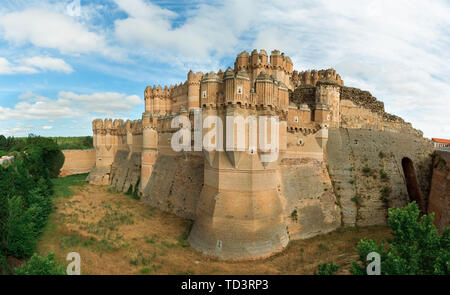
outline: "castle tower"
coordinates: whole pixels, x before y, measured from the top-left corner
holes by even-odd
[[[242,104],[246,104],[248,102],[251,88],[250,83],[250,79],[245,69],[240,69],[236,75],[235,80],[235,85],[236,85],[234,94],[235,98],[234,101]]]
[[[93,135],[94,133],[93,142],[94,148],[96,151],[96,158],[95,169],[98,173],[89,178],[90,183],[97,184],[105,185],[109,184],[109,175],[110,171],[118,146],[119,142],[117,134],[117,130],[119,122],[117,120],[113,122],[111,119],[105,119],[104,121],[100,119],[93,120]]]
[[[336,83],[332,81],[321,81],[317,83],[316,90],[316,104],[321,105],[326,105],[329,109],[329,110],[325,118],[325,111],[319,108],[317,115],[320,120],[326,119],[324,121],[329,122],[329,126],[334,127],[340,127],[340,86]]]
[[[274,83],[270,76],[263,71],[257,76],[256,81],[256,92],[258,95],[258,99],[257,103],[258,105],[267,106],[272,106]]]
[[[200,73],[194,74],[191,70],[188,74],[187,84],[188,88],[188,110],[186,111],[190,112],[194,109],[200,107],[200,99],[199,95],[200,91],[200,80],[202,76],[202,74]]]
[[[145,112],[142,116],[142,141],[141,164],[141,175],[140,186],[139,190],[142,192],[144,191],[150,179],[153,169],[153,167],[156,162],[157,157],[158,153],[158,134],[156,130],[156,124],[154,125],[155,120],[153,119],[151,114]]]
[[[201,97],[200,98],[202,106],[206,106],[206,105],[215,107],[219,96],[218,95],[219,92],[221,87],[221,83],[222,83],[217,74],[213,72],[211,72],[204,75],[200,86],[200,93]]]
[[[273,109],[273,102],[280,98],[273,98],[274,87],[279,87],[263,72],[252,94],[250,80],[242,69],[235,75],[233,70],[229,68],[224,74],[225,104],[220,108],[210,103],[210,98],[202,99],[203,119],[213,114],[222,119],[223,125],[215,128],[225,127],[223,133],[216,133],[215,143],[223,141],[223,150],[205,151],[204,185],[196,207],[196,218],[188,240],[192,247],[206,254],[224,258],[243,259],[265,257],[282,250],[287,244],[289,239],[283,214],[282,204],[277,185],[277,160],[267,163],[262,161],[263,153],[253,146],[253,134],[258,141],[258,116],[280,115]],[[201,88],[208,96],[211,78],[208,74],[201,82]],[[247,98],[259,97],[258,110],[246,103]],[[204,138],[214,128],[204,128]],[[237,142],[244,137],[244,148]],[[232,120],[230,125],[226,120],[227,115]],[[277,138],[269,136],[270,140],[276,141]],[[272,102],[271,106],[264,102]],[[248,118],[254,115],[254,120]]]
[[[236,85],[235,80],[235,75],[233,70],[230,67],[225,71],[223,79],[224,87],[224,92],[225,104],[233,104],[235,100],[235,96],[236,88],[235,90]]]
[[[248,52],[244,51],[237,56],[237,58],[235,64],[235,69],[239,71],[239,70],[243,69],[248,70],[248,66],[250,61],[250,56]]]

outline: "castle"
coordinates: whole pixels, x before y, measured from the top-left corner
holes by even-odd
[[[206,254],[226,259],[251,259],[265,257],[283,250],[290,240],[305,238],[332,231],[341,226],[386,224],[387,208],[401,206],[412,200],[417,201],[425,211],[429,187],[432,147],[422,134],[400,118],[385,112],[383,104],[366,91],[344,86],[344,82],[334,69],[295,72],[291,59],[276,49],[269,55],[263,50],[250,53],[244,51],[237,56],[234,67],[223,71],[204,73],[189,72],[183,84],[168,87],[154,86],[145,88],[145,111],[140,120],[130,121],[98,119],[93,122],[94,146],[96,153],[96,163],[88,178],[91,183],[111,185],[124,192],[138,192],[144,202],[194,221],[188,240],[192,247]],[[203,120],[213,115],[225,121],[227,116],[243,118],[243,125],[232,124],[230,128],[216,136],[215,141],[225,141],[243,134],[245,139],[245,149],[223,150],[192,150],[177,152],[171,147],[171,138],[180,128],[173,128],[175,119],[183,117],[193,132],[197,131],[203,137],[216,126],[210,125],[204,128],[195,121],[200,109]],[[279,119],[277,134],[279,155],[276,161],[262,162],[265,151],[254,149],[249,145],[251,129],[248,117],[260,118],[264,116],[273,116]],[[235,145],[237,140],[231,140],[231,145]]]

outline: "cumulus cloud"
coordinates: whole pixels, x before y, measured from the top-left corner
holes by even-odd
[[[33,125],[24,123],[23,122],[19,122],[12,126],[0,128],[0,134],[4,135],[5,136],[16,136],[19,134],[26,135],[32,133],[35,127]]]
[[[92,112],[103,114],[112,114],[116,112],[130,111],[134,106],[142,104],[142,100],[139,96],[135,95],[127,96],[125,94],[109,92],[101,93],[95,93],[87,95],[82,93],[82,95],[71,92],[59,92],[59,99],[65,101],[70,101],[74,104],[83,106],[86,110],[90,110]]]
[[[323,0],[311,1],[286,0],[282,2],[270,0],[230,1],[200,0],[188,5],[169,1],[133,0],[115,0],[97,5],[108,5],[109,9],[82,1],[81,17],[72,17],[65,12],[68,1],[64,2],[63,8],[53,4],[42,9],[40,1],[34,1],[35,5],[0,11],[0,36],[13,44],[31,44],[38,48],[56,49],[63,54],[100,54],[107,57],[125,54],[132,58],[131,63],[114,70],[128,79],[145,76],[146,70],[154,80],[157,72],[170,68],[174,77],[181,77],[189,66],[196,70],[214,70],[228,66],[238,51],[255,49],[280,49],[291,57],[297,70],[334,67],[348,85],[368,90],[385,103],[387,111],[401,116],[429,136],[450,137],[450,105],[448,97],[450,90],[450,49],[450,5],[448,1],[438,0],[430,2],[401,0],[397,1],[379,0],[352,1],[344,0],[336,2]],[[65,68],[60,64],[45,68],[22,61],[11,62],[4,58],[0,58],[0,74],[17,72],[31,73]],[[86,105],[90,97],[98,102],[105,102],[104,98],[69,93],[61,93],[55,101],[64,100]],[[92,59],[95,69],[102,72],[111,72],[112,67]],[[107,103],[92,103],[93,107],[105,112],[111,111]],[[33,98],[37,101],[21,101],[35,106],[39,99]],[[129,102],[137,99],[128,97]]]
[[[67,73],[71,73],[74,71],[72,67],[65,62],[64,60],[57,58],[46,57],[36,56],[37,57],[25,58],[23,61],[24,65],[31,67],[37,68],[41,70],[46,71],[46,70],[51,71]]]
[[[115,0],[116,5],[127,14],[127,18],[115,20],[115,35],[118,40],[127,46],[133,46],[138,45],[140,49],[160,59],[165,60],[175,57],[182,57],[185,62],[193,60],[211,62],[211,55],[219,57],[232,53],[233,49],[238,45],[240,35],[249,28],[254,17],[254,9],[256,1],[225,1],[218,5],[205,3],[198,3],[192,11],[186,12],[189,16],[181,25],[175,27],[175,23],[180,14],[161,7],[148,1],[138,0]]]
[[[7,59],[3,57],[0,57],[0,75],[15,74],[35,74],[47,71],[60,72],[68,74],[74,72],[73,68],[62,59],[42,56],[36,56],[34,57],[26,58],[18,61],[14,63],[12,63]]]
[[[131,110],[136,106],[142,104],[141,99],[136,95],[128,96],[124,94],[111,92],[87,94],[78,94],[71,92],[63,92],[58,93],[58,98],[54,100],[43,96],[38,96],[28,92],[20,96],[21,101],[12,108],[0,107],[0,120],[49,120],[58,119],[81,118],[93,114],[111,115],[123,113]]]
[[[109,57],[119,58],[119,54],[109,47],[103,34],[91,31],[84,25],[76,21],[73,17],[56,10],[33,8],[17,11],[5,13],[0,17],[0,33],[4,39],[14,44],[23,45],[30,43],[37,47],[54,49],[58,50],[63,54],[99,53]]]
[[[19,74],[17,73],[26,74],[34,74],[40,72],[35,68],[31,67],[22,65],[16,65],[12,64],[9,60],[3,57],[0,57],[0,75]]]
[[[49,130],[53,129],[53,126],[50,126],[46,125],[41,127],[43,128],[41,129],[45,130]]]

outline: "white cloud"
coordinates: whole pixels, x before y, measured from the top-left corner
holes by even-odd
[[[3,57],[0,57],[0,75],[11,74],[23,73],[24,74],[34,74],[39,72],[39,71],[32,67],[25,66],[21,65],[14,65],[9,62],[10,61]]]
[[[45,57],[35,56],[37,57],[25,58],[23,61],[24,64],[30,67],[38,68],[38,69],[46,71],[47,70],[51,71],[67,73],[71,73],[75,70],[63,60],[58,58]]]
[[[131,111],[134,107],[143,103],[141,99],[136,95],[132,95],[128,96],[124,94],[111,92],[87,94],[78,94],[71,92],[63,92],[58,93],[58,98],[54,100],[28,92],[21,95],[20,97],[22,101],[18,103],[12,108],[0,107],[0,121],[5,120],[52,120],[57,119],[82,118],[91,114],[98,114],[107,115],[122,114]]]
[[[22,122],[18,122],[20,123],[17,123],[13,126],[9,127],[5,127],[1,129],[0,130],[0,134],[4,135],[5,136],[18,136],[18,134],[25,135],[32,133],[33,133],[34,126],[30,124],[26,124]]]
[[[41,127],[43,128],[41,129],[45,130],[49,130],[53,129],[53,126],[50,126],[46,125]]]
[[[50,71],[66,73],[68,74],[74,71],[72,67],[63,60],[59,58],[54,58],[42,56],[36,56],[34,57],[26,58],[18,61],[14,63],[12,63],[7,59],[3,57],[0,57],[0,75],[21,74],[35,74],[39,73],[43,71]]]
[[[450,137],[450,105],[449,101],[450,69],[450,5],[448,1],[440,0],[430,2],[401,0],[397,1],[379,0],[353,1],[307,1],[287,0],[282,3],[270,0],[232,1],[201,0],[188,5],[167,1],[133,0],[113,0],[119,13],[111,8],[111,2],[90,4],[82,0],[81,17],[71,17],[65,14],[67,1],[60,5],[55,1],[43,6],[36,0],[33,5],[18,4],[22,9],[0,8],[0,36],[12,44],[31,44],[36,47],[56,49],[64,54],[101,54],[108,57],[119,56],[124,52],[135,59],[133,63],[115,68],[94,58],[82,61],[98,72],[112,72],[128,79],[164,79],[154,73],[170,68],[167,80],[173,80],[183,75],[186,69],[209,71],[228,66],[235,54],[242,50],[263,49],[280,49],[292,58],[296,69],[301,70],[334,67],[348,86],[359,87],[369,91],[385,103],[387,111],[401,116],[429,136]],[[138,98],[123,96],[121,101],[106,102],[105,93],[84,95],[62,91],[55,102],[67,100],[72,103],[87,105],[104,113],[126,108]],[[0,57],[0,74],[31,73],[58,68],[64,72],[62,65],[44,68],[28,64],[19,59],[12,62]],[[31,98],[24,98],[22,102],[34,107],[41,98],[35,96]]]
[[[120,58],[118,53],[108,47],[105,38],[101,33],[93,32],[70,16],[56,10],[32,8],[24,10],[5,13],[0,18],[0,32],[4,39],[15,44],[22,45],[30,43],[37,47],[44,48],[49,48],[58,50],[63,54],[98,53],[102,54],[108,57]]]
[[[59,92],[59,100],[64,100],[71,101],[75,105],[79,105],[88,111],[97,113],[102,114],[114,114],[114,112],[119,112],[130,111],[134,106],[142,104],[143,100],[139,96],[135,95],[127,96],[125,94],[109,92],[88,94],[76,94],[72,92]]]
[[[160,7],[147,1],[139,0],[114,0],[118,7],[128,14],[128,18],[115,20],[115,35],[118,40],[128,47],[136,46],[141,53],[150,54],[158,59],[167,61],[169,58],[173,64],[175,58],[181,58],[181,63],[188,61],[201,61],[205,63],[212,63],[211,56],[221,57],[227,54],[232,54],[234,47],[238,45],[240,35],[249,28],[255,15],[254,10],[256,1],[226,1],[220,4],[199,4],[191,11],[185,12],[189,16],[184,23],[179,26],[173,26],[179,14]]]

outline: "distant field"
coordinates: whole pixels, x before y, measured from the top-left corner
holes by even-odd
[[[52,140],[53,139],[57,142],[61,149],[92,149],[93,147],[93,137],[91,136],[85,136],[81,137],[52,137]]]
[[[62,150],[69,149],[82,149],[80,150],[88,149],[92,149],[93,147],[93,137],[91,136],[83,136],[79,137],[47,137],[53,139],[59,146]],[[16,138],[16,140],[26,140],[26,138]]]

